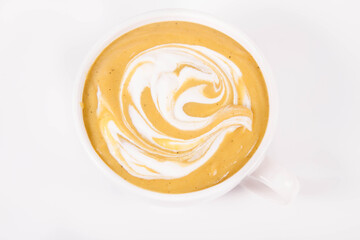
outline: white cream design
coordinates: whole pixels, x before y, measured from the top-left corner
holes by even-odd
[[[120,85],[119,100],[122,116],[118,116],[116,121],[111,108],[102,97],[100,87],[98,91],[98,105],[97,114],[103,136],[112,155],[129,173],[137,177],[148,179],[172,179],[186,176],[204,164],[214,155],[226,134],[242,126],[251,132],[252,124],[251,102],[246,87],[241,79],[241,71],[232,61],[220,54],[205,47],[182,44],[164,44],[147,50],[134,57],[127,66]],[[144,110],[141,100],[145,90],[151,91],[152,103],[163,120],[179,131],[193,132],[194,137],[189,139],[171,136],[169,133],[159,130],[158,123],[150,121],[147,114]],[[186,103],[202,103],[204,107],[215,104],[219,105],[215,113],[204,117],[189,116],[183,109]],[[210,85],[213,89],[215,96],[207,97],[204,89]],[[130,104],[125,102],[124,97],[125,93],[131,96]],[[194,84],[189,84],[189,81],[198,81]],[[184,86],[190,86],[184,90]]]

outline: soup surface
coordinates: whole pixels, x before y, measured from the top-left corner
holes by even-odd
[[[186,193],[208,188],[230,177],[245,165],[259,146],[266,130],[269,111],[267,88],[261,71],[252,56],[237,42],[223,33],[206,26],[188,22],[170,21],[150,24],[139,27],[121,36],[108,45],[97,58],[90,69],[84,86],[82,102],[84,123],[89,138],[93,147],[102,160],[115,172],[130,183],[149,190],[166,193]]]

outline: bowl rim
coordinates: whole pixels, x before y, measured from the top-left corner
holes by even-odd
[[[112,179],[130,192],[141,196],[151,200],[158,200],[170,202],[190,202],[213,199],[222,195],[229,191],[239,184],[244,178],[252,173],[261,163],[265,153],[273,137],[275,131],[278,114],[278,98],[275,85],[275,81],[269,65],[256,45],[242,32],[238,29],[206,13],[192,10],[180,9],[161,9],[163,10],[150,11],[131,18],[119,25],[112,31],[95,44],[90,50],[84,60],[80,68],[77,76],[74,90],[73,109],[77,132],[83,146],[95,164],[101,169]],[[88,72],[93,63],[100,53],[113,41],[123,34],[138,27],[148,24],[162,21],[186,21],[201,24],[215,29],[229,36],[242,45],[254,58],[261,70],[267,87],[269,104],[269,113],[267,127],[263,138],[257,150],[244,166],[238,170],[235,174],[223,181],[210,187],[193,192],[183,193],[161,193],[141,188],[127,181],[113,171],[101,158],[94,149],[87,134],[83,120],[82,108],[81,106],[83,89]]]

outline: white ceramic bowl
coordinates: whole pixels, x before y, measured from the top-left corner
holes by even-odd
[[[169,202],[190,202],[213,199],[222,195],[229,191],[239,184],[242,180],[251,174],[257,169],[262,162],[266,151],[269,145],[274,133],[278,111],[278,101],[273,77],[271,73],[269,65],[259,50],[251,40],[243,33],[236,28],[213,17],[203,13],[193,11],[178,9],[168,9],[166,10],[154,11],[139,15],[121,24],[111,33],[92,48],[83,65],[80,70],[77,80],[74,101],[74,109],[77,127],[80,138],[83,145],[94,162],[109,176],[120,185],[125,188],[134,193],[153,200],[161,200]],[[253,56],[260,68],[264,77],[268,91],[269,101],[269,116],[267,128],[264,137],[257,150],[246,164],[235,174],[224,181],[218,184],[208,188],[194,192],[179,194],[171,194],[154,192],[140,188],[128,182],[111,170],[97,154],[91,144],[86,132],[83,120],[82,110],[80,104],[85,80],[88,72],[91,66],[97,57],[103,50],[107,46],[114,40],[125,33],[146,24],[163,21],[187,21],[201,24],[213,28],[226,34],[238,42]],[[266,184],[272,188],[271,184]]]

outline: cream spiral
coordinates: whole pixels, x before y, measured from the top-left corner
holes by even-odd
[[[112,156],[133,176],[146,179],[173,179],[185,176],[202,166],[215,154],[227,133],[231,132],[240,127],[252,131],[252,115],[250,98],[245,85],[241,78],[242,74],[240,70],[231,60],[216,52],[205,47],[183,44],[164,44],[146,50],[137,55],[129,62],[121,79],[118,96],[121,116],[115,116],[112,108],[102,96],[102,90],[98,88],[98,103],[97,116],[99,120],[102,135]]]

